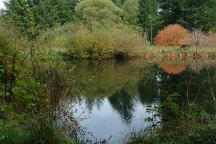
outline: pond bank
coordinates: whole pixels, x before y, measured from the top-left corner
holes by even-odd
[[[136,51],[132,54],[132,57],[150,59],[171,59],[169,60],[175,59],[179,59],[183,60],[190,59],[215,59],[216,57],[216,49],[214,48],[196,48],[190,47],[186,48],[172,47],[167,47],[149,46],[151,47],[146,47],[144,50]]]
[[[195,60],[200,59],[216,59],[216,48],[203,48],[189,47],[185,48],[175,47],[165,47],[155,46],[151,45],[153,46],[147,46],[140,48],[138,48],[133,51],[127,52],[129,51],[118,51],[108,54],[110,55],[104,56],[99,54],[95,54],[99,56],[95,57],[94,57],[90,55],[83,57],[74,57],[73,54],[67,53],[67,51],[65,50],[58,52],[67,60],[82,60],[80,59],[89,60],[98,60],[113,59],[120,60],[133,59],[137,59],[156,60],[161,60],[166,59],[171,60],[178,59],[182,60],[193,59]]]

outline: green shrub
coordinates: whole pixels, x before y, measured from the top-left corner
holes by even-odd
[[[100,25],[89,28],[88,26],[78,23],[76,24],[69,24],[54,30],[43,36],[42,41],[48,41],[41,43],[46,43],[45,47],[49,47],[57,50],[61,52],[65,52],[71,55],[75,58],[95,58],[100,59],[113,57],[116,53],[120,52],[128,55],[132,55],[135,50],[142,47],[144,44],[141,34],[133,29],[125,25],[121,24],[117,24],[110,26],[104,27]]]
[[[49,116],[42,115],[38,115],[32,116],[34,115],[18,114],[12,113],[9,115],[13,114],[13,117],[11,117],[5,120],[0,120],[0,143],[3,144],[29,144],[27,143],[36,144],[74,144],[78,143],[75,139],[69,138],[64,130],[60,129],[52,120],[48,118]]]

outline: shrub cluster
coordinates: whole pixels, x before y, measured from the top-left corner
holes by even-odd
[[[127,56],[133,53],[134,50],[144,45],[144,42],[140,33],[135,31],[129,27],[125,25],[118,25],[118,24],[107,27],[109,28],[99,27],[90,28],[83,24],[78,23],[76,24],[69,24],[65,26],[51,32],[43,37],[42,41],[47,40],[48,42],[48,47],[62,51],[68,54],[73,56],[73,58],[95,58],[100,59],[113,57],[117,53],[122,53]]]
[[[190,37],[189,33],[185,28],[178,24],[172,24],[174,25],[169,25],[158,33],[155,38],[155,43],[156,45],[165,46],[178,46],[185,45],[190,43]]]

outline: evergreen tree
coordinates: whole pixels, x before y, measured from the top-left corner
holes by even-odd
[[[196,28],[200,29],[204,31],[207,31],[215,29],[216,25],[216,14],[215,16],[216,8],[216,1],[214,0],[188,0],[187,3],[186,7],[187,11],[186,10],[185,20],[187,21],[187,25],[186,26],[190,29]]]
[[[142,26],[144,30],[148,35],[148,39],[151,39],[152,41],[153,35],[155,35],[154,31],[156,31],[158,26],[160,22],[160,18],[158,14],[159,7],[158,7],[159,5],[157,4],[159,4],[157,0],[139,0],[139,22],[141,26]]]
[[[170,24],[178,23],[182,25],[191,30],[195,28],[196,28],[200,29],[204,31],[208,31],[212,29],[216,26],[216,17],[215,13],[216,7],[216,1],[214,0],[160,0],[160,7],[161,11],[160,14],[162,17],[164,21],[163,26]]]
[[[185,19],[186,8],[185,5],[186,0],[160,0],[160,14],[163,20],[163,26],[166,26],[170,24],[175,24],[177,23],[186,25],[184,24],[186,23],[184,19]]]
[[[40,30],[45,30],[56,25],[63,25],[64,23],[72,21],[74,18],[75,11],[74,8],[75,6],[78,2],[78,0],[9,0],[6,4],[5,17],[7,21],[14,24],[23,36],[27,36],[29,37],[31,35],[29,31],[31,31],[32,25],[30,28],[29,24],[34,24],[34,31],[38,34]]]

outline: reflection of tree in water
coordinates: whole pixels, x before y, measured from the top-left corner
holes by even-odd
[[[160,68],[164,71],[169,74],[179,74],[186,70],[187,66],[184,64],[171,64],[168,62],[160,62],[157,64],[159,68]]]
[[[216,69],[214,68],[210,68],[212,69],[204,69],[199,72],[199,74],[194,74],[192,78],[191,79],[191,84],[189,93],[192,98],[196,100],[205,111],[209,113],[216,113],[215,103],[216,85]]]
[[[85,101],[86,106],[89,112],[92,112],[94,106],[96,106],[98,110],[99,109],[100,109],[103,103],[103,99],[104,101],[103,97],[98,97],[100,98],[86,98]]]
[[[138,87],[140,102],[143,104],[149,104],[153,102],[155,97],[158,95],[157,92],[158,88],[157,90],[157,72],[155,68],[150,68],[147,73],[146,73],[142,76],[141,80],[138,81]]]
[[[77,66],[74,71],[73,78],[74,76],[73,87],[73,91],[75,91],[80,94],[77,95],[82,95],[90,97],[97,96],[109,96],[112,94],[121,87],[125,86],[125,83],[132,82],[136,83],[139,78],[140,73],[139,69],[143,68],[144,70],[146,65],[144,61],[137,61],[133,60],[129,61],[124,61],[118,62],[109,60],[106,60],[102,61],[91,61],[77,62],[76,65]]]
[[[214,100],[216,95],[216,74],[215,61],[203,60],[197,60],[199,61],[195,61],[189,62],[188,66],[184,66],[184,64],[169,64],[167,63],[162,65],[158,63],[158,67],[164,71],[159,72],[162,76],[162,84],[161,82],[162,95],[165,97],[175,92],[176,92],[181,95],[178,102],[182,109],[186,109],[183,107],[189,103],[194,102],[195,102],[197,106],[198,106],[204,110],[209,113],[216,113],[215,108],[216,101]],[[187,68],[183,72],[184,67]],[[178,76],[177,72],[179,72]]]
[[[189,71],[195,73],[195,74],[199,74],[202,70],[206,69],[210,69],[215,67],[216,63],[216,61],[214,60],[198,60],[191,62],[188,66]]]
[[[169,74],[161,71],[160,73],[162,81],[160,86],[161,90],[163,103],[167,103],[166,101],[168,96],[174,93],[178,93],[180,96],[179,98],[175,100],[176,104],[180,107],[180,111],[187,112],[191,111],[192,107],[201,109],[202,110],[210,114],[215,114],[216,112],[214,97],[214,95],[216,91],[216,72],[215,74],[216,69],[215,68],[205,69],[203,66],[203,69],[199,69],[199,73],[194,73],[194,71],[190,72],[191,68],[178,75],[173,74]],[[163,113],[163,119],[169,118],[167,114]]]
[[[133,101],[133,97],[129,96],[129,95],[125,89],[121,88],[123,89],[117,90],[110,98],[109,96],[109,101],[113,108],[119,113],[121,117],[125,122],[129,124],[131,121],[133,116],[134,106]]]

